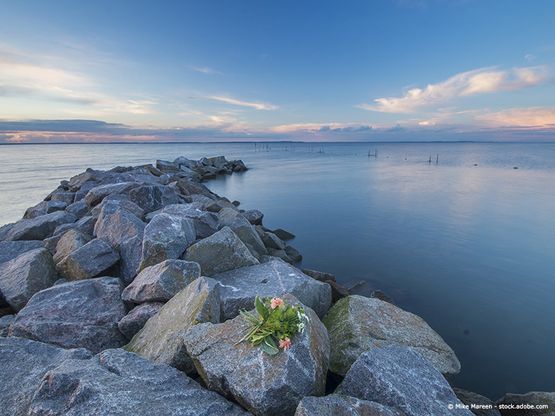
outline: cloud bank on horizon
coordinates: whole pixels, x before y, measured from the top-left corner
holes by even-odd
[[[549,1],[515,4],[472,1],[356,1],[343,5],[333,2],[322,2],[317,6],[288,1],[276,5],[248,0],[235,3],[211,0],[197,4],[172,3],[162,6],[139,2],[102,2],[68,6],[65,0],[52,4],[36,1],[4,5],[0,20],[0,132],[0,143],[51,142],[313,140],[325,141],[530,140],[555,140],[555,29],[550,18],[555,12],[555,5]],[[103,13],[109,5],[111,13]]]

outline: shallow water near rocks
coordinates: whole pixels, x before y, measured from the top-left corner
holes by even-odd
[[[207,182],[208,186],[220,195],[241,201],[243,209],[256,208],[265,213],[265,226],[285,228],[298,236],[291,243],[304,254],[303,266],[335,273],[341,282],[366,281],[358,289],[362,294],[378,288],[392,297],[396,304],[423,317],[454,349],[462,364],[462,373],[451,380],[455,386],[475,391],[496,399],[506,391],[555,390],[555,206],[555,144],[477,143],[269,144],[138,144],[20,145],[0,146],[0,224],[18,220],[26,208],[37,203],[56,187],[58,182],[82,171],[87,167],[106,169],[119,165],[151,164],[156,158],[171,159],[181,155],[193,158],[223,154],[229,159],[242,158],[250,171]]]

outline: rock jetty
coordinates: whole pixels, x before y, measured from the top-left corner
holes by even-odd
[[[172,161],[159,160],[153,165],[119,167],[106,171],[89,169],[63,182],[43,200],[26,210],[21,220],[0,228],[0,416],[7,415],[252,415],[262,416],[355,415],[407,416],[418,415],[473,415],[466,405],[477,396],[482,403],[494,403],[473,393],[452,389],[443,374],[456,374],[461,368],[455,353],[423,319],[382,300],[352,295],[329,273],[297,267],[303,256],[289,243],[296,236],[285,229],[267,229],[262,211],[240,209],[240,205],[214,193],[203,183],[218,176],[247,171],[244,162],[219,156],[192,160],[182,156]],[[272,356],[238,339],[248,325],[239,311],[252,309],[256,296],[281,297],[303,306],[309,319],[303,332],[294,336],[291,347]],[[512,403],[522,398],[508,395],[499,403]],[[532,399],[554,397],[548,393],[534,393]]]

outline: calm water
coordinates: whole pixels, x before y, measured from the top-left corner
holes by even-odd
[[[59,181],[90,167],[98,168],[147,163],[159,158],[172,159],[180,154],[193,158],[219,154],[243,159],[252,170],[210,182],[211,189],[224,196],[242,201],[243,208],[259,208],[266,214],[265,225],[287,228],[299,236],[292,243],[304,254],[304,266],[334,272],[342,282],[368,281],[367,288],[380,288],[390,295],[398,305],[423,317],[455,350],[462,363],[462,373],[453,380],[455,385],[485,394],[495,399],[506,391],[555,390],[555,161],[555,144],[330,144],[310,146],[306,144],[272,144],[268,152],[253,144],[32,145],[0,147],[0,223],[17,220],[26,208],[42,199]],[[439,164],[428,164],[429,155],[439,154]],[[378,158],[367,158],[368,149],[378,149]]]

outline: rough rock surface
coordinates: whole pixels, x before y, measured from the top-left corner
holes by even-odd
[[[125,348],[126,349],[158,363],[165,363],[191,374],[195,371],[191,360],[186,352],[180,335],[193,325],[204,322],[218,323],[220,316],[219,285],[215,280],[205,277],[201,277],[195,280],[166,303],[157,314],[148,320],[144,326],[133,338]]]
[[[103,273],[116,263],[119,259],[119,255],[108,243],[101,239],[96,238],[72,252],[61,260],[56,266],[58,271],[61,276],[69,280],[78,280],[85,279],[97,276]]]
[[[13,225],[10,229],[5,239],[8,240],[42,240],[51,236],[56,228],[61,224],[72,223],[78,219],[73,214],[63,211],[57,211],[52,213],[44,215],[31,219],[23,219]]]
[[[22,254],[31,250],[44,247],[42,241],[28,240],[30,241],[0,241],[0,264],[4,263],[17,257]]]
[[[421,318],[384,301],[374,298],[352,295],[338,301],[330,310],[323,320],[329,332],[332,348],[330,363],[330,370],[343,376],[355,360],[364,352],[376,347],[394,344],[412,347],[428,360],[442,373],[458,373],[460,369],[460,364],[454,352],[436,332]]]
[[[483,396],[473,392],[467,391],[462,389],[454,388],[453,390],[458,398],[462,403],[472,407],[470,409],[475,416],[502,416],[498,409],[494,407],[494,403],[489,399]],[[481,409],[476,406],[487,406]]]
[[[52,257],[46,248],[38,248],[26,252],[15,258],[0,265],[0,292],[7,303],[16,311],[18,311],[23,308],[34,294],[53,285],[57,277]]]
[[[293,344],[289,349],[271,357],[258,347],[253,347],[247,342],[237,343],[249,327],[242,315],[221,324],[206,323],[193,326],[182,336],[188,353],[192,358],[199,374],[209,388],[235,400],[255,415],[293,415],[298,404],[303,397],[310,395],[318,396],[324,394],[329,355],[329,343],[326,329],[312,310],[308,306],[305,310],[309,318],[305,331],[292,339]]]
[[[164,304],[160,302],[149,302],[147,303],[142,303],[134,308],[124,317],[119,321],[118,326],[121,333],[128,339],[132,339],[135,334],[142,329],[147,321],[159,311]]]
[[[403,416],[402,413],[392,408],[372,401],[362,400],[348,396],[332,394],[327,396],[319,397],[308,396],[302,399],[295,412],[295,416],[387,416]]]
[[[154,364],[133,354],[117,349],[107,350],[91,358],[86,350],[65,350],[37,342],[13,338],[2,338],[0,342],[0,362],[7,371],[0,372],[0,396],[3,400],[0,414],[14,416],[32,415],[41,416],[74,416],[95,415],[126,416],[130,415],[143,416],[191,416],[248,415],[238,406],[231,403],[215,393],[205,390],[197,383],[178,371],[167,366]],[[16,359],[4,364],[4,357]]]
[[[65,209],[67,205],[64,201],[42,201],[33,207],[27,209],[24,214],[23,218],[27,219],[36,218],[36,217]]]
[[[242,267],[257,264],[259,263],[242,241],[239,238],[229,227],[225,227],[216,233],[191,245],[187,250],[184,257],[187,260],[196,262],[200,264],[203,275],[211,276],[215,274]]]
[[[90,241],[91,237],[75,229],[71,229],[63,234],[56,244],[55,255],[54,253],[53,259],[55,263],[59,262],[64,258],[71,253],[84,245]]]
[[[525,411],[518,409],[514,409],[502,410],[501,413],[504,416],[516,416],[520,415],[533,416],[555,416],[555,392],[549,392],[534,391],[522,394],[508,393],[497,401],[497,405],[502,404],[508,405],[512,404],[517,405],[523,404],[534,405],[540,405],[544,406],[547,405],[548,409],[528,409]]]
[[[252,224],[255,225],[261,225],[264,215],[261,211],[257,210],[248,210],[243,213],[244,217]]]
[[[190,203],[188,204],[179,204],[167,205],[162,209],[146,216],[148,217],[153,214],[164,213],[177,216],[181,216],[193,220],[197,238],[201,239],[209,236],[216,232],[218,227],[218,220],[216,214],[202,210],[202,204],[194,203]]]
[[[388,345],[383,347],[376,347],[362,354],[353,364],[344,379],[335,392],[365,400],[371,400],[401,411],[407,416],[420,416],[424,415],[445,416],[459,415],[463,416],[474,416],[468,409],[450,409],[450,405],[454,407],[463,406],[443,376],[424,358],[420,354],[408,347],[397,345]]]
[[[1,317],[0,318],[0,337],[4,337],[8,336],[9,330],[9,329],[15,318],[15,316],[13,315],[5,315]]]
[[[90,358],[92,353],[84,349],[77,349],[67,350],[51,345],[22,338],[13,337],[5,338],[0,338],[0,416],[30,416],[29,408],[36,390],[47,372],[54,369],[64,361],[70,359],[76,362]]]
[[[101,202],[104,198],[111,194],[120,194],[133,188],[137,186],[137,182],[122,182],[118,183],[115,183],[100,185],[89,190],[85,197],[85,201],[88,205],[90,207],[94,206]]]
[[[125,308],[120,296],[121,290],[119,279],[107,277],[59,284],[35,294],[27,304],[17,315],[11,327],[11,334],[13,335],[50,343],[66,348],[75,348],[84,347],[93,352],[97,352],[107,348],[119,347],[125,343],[125,339],[119,331],[117,324],[126,314]]]
[[[176,259],[180,257],[187,248],[195,241],[196,235],[193,221],[189,219],[179,216],[163,213],[155,215],[145,229],[143,240],[142,251],[141,269],[158,263],[168,259]]]
[[[124,241],[136,237],[142,238],[145,226],[141,219],[130,211],[121,207],[118,201],[108,201],[108,203],[104,204],[94,228],[94,235],[108,242],[114,247],[118,249]]]
[[[274,259],[267,262],[214,275],[214,279],[218,280],[221,284],[222,320],[231,319],[238,315],[241,309],[251,309],[256,296],[268,297],[279,296],[289,293],[293,295],[301,302],[311,308],[321,317],[327,312],[331,304],[331,291],[328,284],[319,282],[305,275],[296,268],[278,259]]]
[[[146,268],[141,271],[129,286],[125,288],[122,294],[122,299],[133,303],[154,302],[165,302],[169,300],[190,283],[201,275],[201,270],[198,263],[181,260],[170,259]]]
[[[253,255],[257,258],[268,253],[264,244],[264,243],[254,227],[246,218],[239,214],[238,214],[228,220],[225,215],[221,216],[219,222],[221,227],[228,226],[239,238],[247,247]],[[229,207],[221,211],[224,212],[230,210]]]

